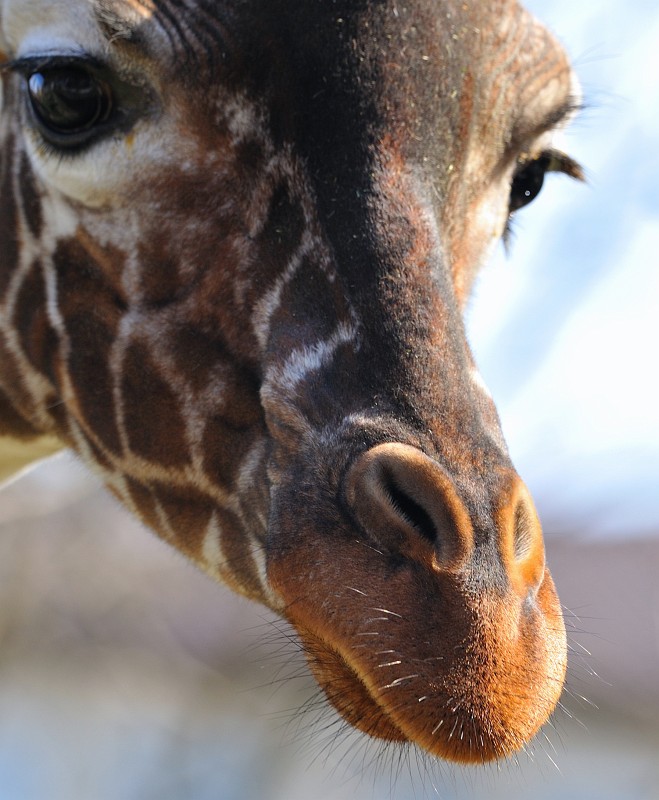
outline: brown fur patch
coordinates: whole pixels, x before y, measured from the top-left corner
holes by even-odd
[[[122,451],[113,399],[113,381],[109,361],[121,317],[127,308],[125,298],[117,286],[109,284],[106,264],[95,260],[85,247],[77,239],[66,239],[59,242],[53,257],[53,263],[57,276],[57,286],[60,312],[65,319],[70,349],[67,365],[71,380],[76,389],[77,406],[84,425],[100,437],[104,445],[115,452]]]
[[[4,296],[12,274],[17,265],[18,255],[18,217],[11,171],[11,164],[10,157],[13,152],[14,146],[13,138],[9,137],[0,150],[0,211],[1,215],[0,234],[0,296]]]
[[[103,324],[93,310],[89,311],[78,310],[67,319],[67,329],[71,350],[68,361],[68,372],[76,391],[76,402],[72,404],[72,410],[84,427],[100,438],[104,446],[116,453],[120,453],[122,448],[117,424],[113,393],[113,379],[109,364],[109,358],[114,339],[114,332]]]
[[[178,548],[194,560],[200,558],[204,538],[216,506],[212,499],[192,486],[171,486],[155,483],[151,485],[153,494],[162,507],[169,524],[176,534]]]
[[[301,242],[305,227],[304,215],[300,203],[291,196],[290,188],[283,182],[273,188],[272,194],[264,226],[254,238],[254,250],[248,299],[250,305],[256,303],[274,282],[283,273]]]
[[[20,288],[14,309],[13,321],[19,336],[23,351],[34,367],[49,378],[51,382],[55,382],[55,367],[58,357],[59,337],[50,323],[47,311],[46,290],[40,261],[36,260],[32,265]]]
[[[0,391],[0,435],[7,435],[18,438],[30,439],[38,435],[37,431],[17,412],[7,395]]]
[[[189,461],[188,445],[185,435],[185,422],[183,418],[183,400],[175,395],[155,365],[149,350],[142,344],[132,343],[127,350],[122,366],[121,391],[125,427],[131,451],[145,459],[166,466],[183,465]]]
[[[24,152],[21,157],[19,176],[19,184],[21,196],[23,213],[24,217],[33,236],[37,239],[41,236],[43,225],[42,201],[36,185],[33,172],[27,155]]]
[[[249,451],[254,441],[250,424],[242,424],[236,420],[235,422],[223,415],[218,414],[210,417],[206,421],[204,429],[204,468],[209,477],[225,489],[233,489],[242,460]]]
[[[138,511],[140,517],[145,524],[155,532],[159,532],[160,522],[156,509],[156,502],[155,497],[151,489],[144,484],[126,476],[125,479],[130,495],[132,501]]]
[[[179,266],[171,251],[171,242],[165,237],[158,237],[154,241],[150,240],[147,247],[143,242],[138,243],[138,256],[140,263],[139,282],[142,295],[142,301],[146,306],[160,307],[179,299],[193,289],[189,283],[182,281],[179,275]]]
[[[255,547],[249,537],[245,535],[239,522],[233,513],[225,509],[217,509],[218,516],[222,532],[221,543],[222,552],[226,560],[223,574],[230,574],[235,582],[233,585],[236,590],[250,597],[257,598],[262,597],[262,589],[256,573],[253,551]]]
[[[2,382],[0,386],[0,391],[4,390],[5,394],[14,410],[15,414],[7,416],[5,424],[8,424],[10,418],[14,419],[17,414],[24,422],[18,422],[18,431],[22,434],[25,429],[26,421],[34,415],[35,411],[30,394],[28,393],[19,365],[1,337],[0,339],[0,364],[2,364]],[[11,429],[7,429],[7,433],[12,433]]]
[[[185,324],[178,327],[171,337],[170,346],[170,355],[174,360],[176,370],[186,381],[195,393],[200,393],[208,386],[213,377],[224,379],[228,369],[227,365],[230,358],[226,345],[220,336],[209,333],[194,324]]]

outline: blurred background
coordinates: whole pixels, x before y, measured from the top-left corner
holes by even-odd
[[[659,796],[659,235],[659,11],[654,0],[588,4],[565,0],[534,0],[526,4],[557,33],[574,59],[584,90],[586,107],[566,137],[565,148],[587,168],[588,186],[551,175],[541,197],[517,217],[511,255],[499,253],[479,283],[467,318],[477,359],[496,400],[515,464],[531,489],[545,527],[549,558],[570,628],[571,662],[562,707],[528,752],[498,767],[468,771],[430,763],[413,752],[383,752],[359,739],[339,735],[332,712],[319,712],[314,686],[289,635],[266,612],[211,583],[121,511],[74,459],[60,456],[10,486],[0,497],[0,800],[274,800],[366,798],[537,799],[657,800]]]

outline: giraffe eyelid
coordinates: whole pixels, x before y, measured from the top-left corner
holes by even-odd
[[[69,52],[49,52],[19,57],[0,64],[0,72],[13,72],[25,76],[41,70],[71,67],[87,68],[95,71],[99,71],[108,69],[107,65],[100,59],[87,53],[73,50]]]
[[[527,152],[523,153],[518,157],[516,169],[519,170],[535,162],[543,160],[545,173],[552,172],[556,172],[564,174],[579,181],[585,181],[585,175],[583,167],[574,159],[562,150],[550,147],[547,147],[534,154]]]

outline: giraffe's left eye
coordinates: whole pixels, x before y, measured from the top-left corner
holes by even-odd
[[[27,78],[27,93],[36,124],[47,142],[63,148],[74,147],[87,143],[101,125],[110,118],[113,107],[112,93],[108,85],[90,70],[80,66],[65,66],[42,69],[32,72]]]

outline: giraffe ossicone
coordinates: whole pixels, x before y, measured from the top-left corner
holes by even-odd
[[[553,147],[552,137],[576,108],[575,81],[565,54],[546,30],[513,0],[467,3],[451,0],[296,2],[288,0],[0,0],[0,443],[10,471],[60,446],[73,448],[135,515],[209,574],[286,617],[296,628],[320,687],[346,721],[373,737],[417,744],[436,756],[469,763],[503,757],[523,746],[549,717],[560,695],[566,668],[565,631],[533,502],[510,461],[492,399],[479,378],[464,333],[462,311],[479,268],[507,228],[509,216],[536,195],[548,170],[581,177],[576,163]]]

